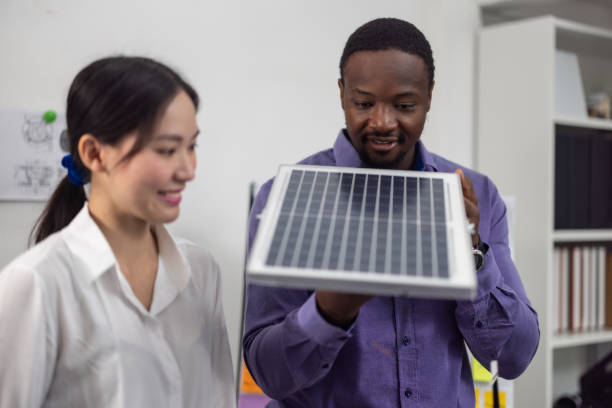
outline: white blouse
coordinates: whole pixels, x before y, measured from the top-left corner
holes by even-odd
[[[85,205],[73,221],[65,228],[24,253],[0,272],[0,408],[35,407],[235,407],[235,396],[232,362],[222,307],[219,268],[210,255],[190,242],[174,239],[162,225],[154,227],[159,246],[159,263],[151,308],[148,312],[137,299],[119,268],[109,245]]]

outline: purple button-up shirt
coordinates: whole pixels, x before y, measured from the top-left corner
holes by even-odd
[[[472,180],[477,197],[480,214],[479,232],[482,240],[490,245],[484,264],[478,275],[477,297],[471,301],[454,301],[378,296],[365,303],[353,325],[346,331],[330,324],[317,312],[314,291],[248,285],[244,344],[246,363],[256,382],[273,401],[267,407],[458,407],[473,408],[475,404],[474,387],[464,341],[479,361],[487,366],[491,360],[498,360],[500,376],[513,379],[524,371],[536,352],[539,340],[538,319],[527,298],[518,273],[510,257],[505,206],[492,182],[486,177],[429,152],[418,141],[417,154],[424,171],[452,172],[459,167]],[[342,130],[332,148],[306,158],[301,164],[353,167],[365,167],[357,153]],[[249,228],[249,248],[252,243],[258,226],[257,216],[265,206],[273,180],[269,180],[259,191],[252,209]]]

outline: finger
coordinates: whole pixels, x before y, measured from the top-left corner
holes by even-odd
[[[464,196],[468,198],[472,201],[477,204],[477,197],[474,190],[473,184],[470,178],[465,175],[462,169],[455,169],[455,173],[459,174],[461,180],[462,188]]]
[[[455,173],[459,175],[461,184],[462,190],[464,194],[468,191],[469,187],[467,180],[467,177],[466,177],[461,169],[457,169],[456,168]]]
[[[468,199],[464,197],[464,204],[466,211],[466,215],[469,220],[474,223],[477,224],[479,220],[479,211],[477,205]]]

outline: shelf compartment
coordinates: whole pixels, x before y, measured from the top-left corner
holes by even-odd
[[[579,333],[571,333],[560,335],[556,335],[552,336],[551,343],[552,348],[556,349],[573,347],[612,342],[612,328],[600,331],[595,331]]]
[[[601,58],[612,58],[612,31],[605,29],[573,22],[566,20],[553,18],[556,31],[556,48],[561,49],[580,54],[585,54],[595,56]]]

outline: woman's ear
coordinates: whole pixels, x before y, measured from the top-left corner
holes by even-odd
[[[96,137],[90,134],[85,134],[80,137],[77,148],[82,163],[92,172],[103,172],[105,169],[102,158],[102,145]]]

